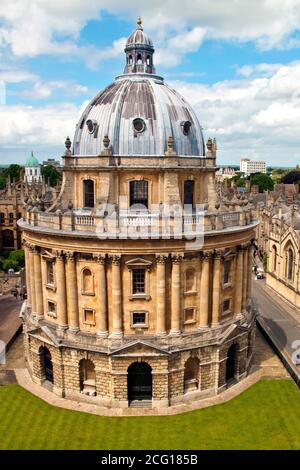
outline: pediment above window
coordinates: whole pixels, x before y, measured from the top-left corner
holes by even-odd
[[[143,259],[144,258],[135,258],[125,262],[125,264],[128,268],[130,270],[137,268],[143,268],[149,270],[151,267],[153,263],[151,261]]]

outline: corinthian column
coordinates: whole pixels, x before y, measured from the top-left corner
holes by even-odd
[[[245,309],[247,305],[247,297],[248,277],[248,246],[246,246],[244,250],[243,261],[243,289],[242,306],[242,310],[246,310]]]
[[[212,256],[211,252],[204,252],[202,255],[201,283],[200,292],[200,319],[199,328],[207,328],[209,323],[209,310],[210,288],[210,261]]]
[[[220,298],[221,276],[221,252],[217,251],[214,253],[213,274],[213,284],[212,307],[212,323],[213,325],[217,325],[219,323],[220,319]]]
[[[252,262],[253,264],[252,257],[252,247],[253,246],[249,245],[248,252],[248,270],[247,289],[247,299],[250,299],[252,294]]]
[[[35,285],[34,262],[34,254],[35,246],[30,244],[29,249],[29,262],[30,284],[30,293],[31,301],[32,313],[36,314],[36,304]]]
[[[97,334],[101,337],[107,337],[108,335],[107,307],[107,293],[106,274],[105,263],[106,265],[105,257],[100,255],[97,259],[100,269],[99,274],[99,302],[98,307],[99,311],[98,324],[99,326]]]
[[[157,271],[157,327],[156,334],[159,336],[166,336],[166,290],[165,269],[165,265],[167,257],[163,255],[159,255],[156,257]]]
[[[242,277],[243,273],[243,249],[239,246],[237,253],[236,271],[235,280],[236,278],[235,287],[235,312],[236,314],[240,314],[242,310],[242,301],[243,281]]]
[[[34,269],[35,291],[35,312],[40,319],[43,318],[44,311],[43,304],[43,297],[42,282],[41,259],[40,250],[37,246],[33,250]]]
[[[26,283],[27,301],[28,305],[31,305],[31,282],[30,277],[29,258],[30,255],[29,250],[29,245],[26,241],[23,246],[24,246],[25,258],[25,269]]]
[[[77,332],[79,329],[79,320],[78,297],[77,276],[76,267],[76,263],[75,256],[73,252],[66,252],[66,284],[67,298],[67,302],[69,317],[69,328],[71,332]]]
[[[172,255],[172,281],[171,279],[172,284],[171,305],[171,329],[170,334],[176,336],[180,334],[181,328],[180,322],[181,312],[181,266],[182,256],[177,254]]]
[[[57,321],[58,325],[61,329],[65,329],[68,325],[67,312],[67,302],[66,287],[65,264],[65,258],[63,252],[58,252],[56,258],[55,266],[56,272],[57,296]]]
[[[112,256],[112,284],[113,320],[113,328],[112,337],[122,337],[122,320],[121,289],[121,256]]]

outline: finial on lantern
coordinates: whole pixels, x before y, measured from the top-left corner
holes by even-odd
[[[138,16],[137,20],[137,24],[138,28],[136,28],[140,30],[144,29],[142,27],[142,20],[140,16]]]

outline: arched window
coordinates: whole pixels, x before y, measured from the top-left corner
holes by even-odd
[[[144,362],[135,362],[128,367],[127,383],[128,389],[128,396],[129,406],[136,402],[141,401],[152,401],[152,369],[150,365]]]
[[[237,358],[237,346],[238,345],[234,344],[229,347],[227,354],[226,369],[226,380],[227,386],[231,384],[235,379],[236,374]]]
[[[54,262],[51,260],[47,260],[46,263],[46,268],[47,284],[50,285],[54,285]]]
[[[84,180],[83,185],[84,183],[84,207],[89,208],[95,207],[94,206],[95,202],[94,201],[94,181],[90,180]]]
[[[142,64],[142,58],[141,54],[138,54],[137,57],[137,63],[138,65]]]
[[[273,272],[275,272],[277,268],[277,248],[274,244],[272,248],[273,262]]]
[[[195,270],[192,268],[189,269],[188,268],[185,274],[185,292],[195,292],[196,290],[196,279]]]
[[[193,207],[194,205],[194,181],[192,180],[188,180],[184,181],[184,205],[189,205]]]
[[[84,294],[94,294],[94,282],[93,275],[90,269],[86,268],[85,268],[82,273],[82,290]]]
[[[189,358],[186,362],[184,368],[184,388],[185,392],[196,390],[199,388],[199,359],[197,358]]]
[[[150,55],[147,55],[146,61],[147,65],[151,65],[151,60]]]
[[[5,222],[5,214],[4,213],[0,213],[0,224],[4,224]]]
[[[9,213],[9,224],[13,224],[14,220],[14,214],[13,213]]]
[[[96,394],[96,375],[94,363],[91,360],[87,359],[82,359],[79,363],[80,388],[80,391],[85,394],[93,396],[97,395]]]
[[[2,240],[3,248],[13,248],[14,246],[14,238],[13,231],[11,230],[4,230],[2,233]]]
[[[130,207],[137,205],[144,206],[144,208],[148,208],[148,182],[144,180],[135,180],[130,182]]]
[[[294,253],[292,248],[290,247],[286,250],[285,257],[285,275],[288,280],[293,281],[294,277]]]
[[[53,367],[51,354],[48,348],[44,346],[41,346],[39,350],[40,358],[41,373],[42,377],[43,378],[49,382],[53,383]]]
[[[132,60],[132,55],[129,55],[128,60],[128,65],[132,65],[133,59]]]

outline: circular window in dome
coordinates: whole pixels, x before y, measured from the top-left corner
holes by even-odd
[[[137,118],[133,120],[133,126],[135,131],[139,133],[141,133],[145,131],[146,127],[145,121],[144,120],[140,118]]]
[[[87,120],[86,125],[87,123],[88,132],[91,134],[93,134],[95,131],[97,124],[98,123],[94,120],[89,120],[91,119]]]
[[[189,135],[191,126],[191,122],[190,121],[186,121],[182,123],[182,128],[184,136],[185,135]]]

